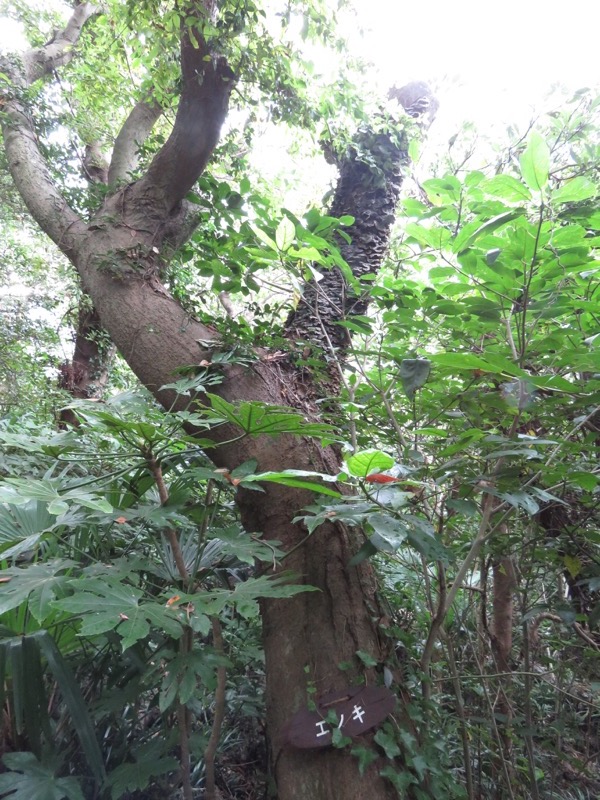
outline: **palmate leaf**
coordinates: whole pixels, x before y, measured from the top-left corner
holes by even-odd
[[[231,423],[241,428],[244,433],[251,435],[278,435],[287,433],[305,436],[324,437],[332,437],[332,428],[325,424],[307,422],[303,416],[288,408],[259,402],[244,402],[234,405],[215,395],[207,393],[212,409],[218,414],[222,421]]]
[[[141,758],[133,763],[121,764],[109,774],[108,780],[111,790],[111,797],[115,800],[122,797],[128,792],[143,791],[149,786],[151,779],[179,769],[179,763],[174,757],[160,757],[155,759]]]
[[[33,753],[22,752],[4,754],[3,761],[6,767],[13,771],[0,775],[0,793],[10,793],[11,800],[84,800],[84,795],[76,779],[72,777],[62,778],[56,778],[52,769],[41,764]]]
[[[96,636],[111,630],[116,630],[122,638],[122,649],[126,649],[149,634],[152,624],[177,639],[182,634],[182,627],[176,616],[178,610],[169,608],[158,602],[140,602],[144,592],[128,584],[122,584],[113,579],[91,579],[87,578],[80,581],[72,582],[71,587],[75,589],[75,594],[54,602],[54,606],[62,610],[81,616],[82,621],[80,633],[85,636]]]
[[[35,546],[45,532],[51,529],[56,523],[56,517],[48,512],[47,505],[39,501],[31,501],[20,505],[0,505],[0,550],[3,558],[13,558],[26,550],[31,549]]]
[[[81,505],[92,510],[110,514],[113,508],[106,499],[79,487],[70,488],[60,479],[43,479],[39,480],[29,479],[7,478],[0,487],[0,501],[13,505],[23,505],[32,501],[37,501],[47,504],[48,513],[57,516],[66,512],[71,504]]]
[[[231,598],[235,604],[239,613],[246,618],[251,618],[258,615],[258,599],[267,597],[274,598],[289,598],[306,591],[319,591],[314,586],[292,583],[299,577],[289,571],[275,576],[268,575],[242,582],[237,584]]]
[[[8,579],[2,586],[2,590],[0,594],[0,615],[20,606],[25,601],[29,600],[29,609],[38,622],[42,622],[49,610],[49,603],[69,580],[68,574],[58,574],[65,573],[74,566],[74,562],[60,559],[31,565],[25,568],[10,568],[2,571],[2,577]]]

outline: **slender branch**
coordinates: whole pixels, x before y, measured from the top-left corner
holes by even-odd
[[[158,491],[161,505],[166,505],[169,499],[169,495],[164,480],[161,466],[159,462],[151,451],[146,451],[144,455],[148,468],[154,478]],[[181,579],[186,584],[189,580],[189,575],[182,552],[177,532],[171,528],[166,528],[166,536],[171,546],[175,562]]]
[[[120,182],[128,180],[128,176],[134,171],[138,164],[139,158],[139,147],[148,137],[154,125],[163,113],[160,105],[154,101],[148,100],[140,100],[132,109],[120,130],[115,140],[112,157],[108,174],[108,184],[112,186]]]

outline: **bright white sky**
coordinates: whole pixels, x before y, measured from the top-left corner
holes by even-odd
[[[544,111],[544,99],[557,83],[572,91],[586,87],[600,86],[600,60],[597,43],[600,26],[600,0],[574,0],[570,4],[537,0],[498,0],[494,3],[483,0],[354,0],[356,15],[341,12],[339,20],[354,52],[373,64],[368,74],[376,95],[384,96],[388,88],[415,80],[431,81],[441,103],[436,122],[428,137],[431,150],[457,132],[465,120],[473,121],[482,134],[509,123],[527,123],[534,109]],[[281,147],[270,131],[265,136],[254,162],[267,179],[281,166],[273,156],[272,146]],[[0,18],[0,50],[19,47],[18,27]],[[327,71],[332,64],[316,63],[317,70]],[[278,0],[268,0],[271,6],[280,5]],[[336,7],[338,0],[328,0]],[[44,0],[53,4],[60,0]],[[322,57],[315,50],[316,60]]]
[[[476,118],[497,117],[496,108],[509,113],[517,106],[537,106],[553,84],[560,82],[573,89],[600,84],[600,61],[597,42],[600,23],[600,2],[596,0],[574,0],[570,3],[541,0],[498,0],[494,3],[484,0],[353,0],[357,14],[344,22],[344,31],[351,40],[352,49],[374,64],[373,81],[382,90],[414,80],[464,84],[453,102],[459,102],[461,114]],[[0,19],[0,51],[20,46],[18,27],[9,20]],[[45,0],[51,6],[58,0]],[[329,0],[335,7],[338,0]]]
[[[459,121],[467,117],[482,125],[492,121],[514,121],[515,116],[532,107],[540,107],[553,84],[561,83],[573,90],[600,84],[600,59],[598,55],[597,34],[600,22],[600,2],[596,0],[578,0],[568,3],[545,0],[500,0],[493,2],[482,0],[355,0],[358,25],[364,26],[364,56],[375,64],[375,78],[382,88],[415,80],[427,80],[442,85],[440,114],[447,118],[451,105]],[[359,48],[360,42],[357,32],[353,38]]]

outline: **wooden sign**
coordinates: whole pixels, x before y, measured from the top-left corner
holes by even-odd
[[[344,736],[354,737],[378,725],[393,711],[396,701],[395,695],[388,688],[376,686],[358,686],[324,694],[320,699],[315,710],[303,709],[297,712],[286,726],[286,741],[293,746],[301,749],[326,747],[331,744],[333,728],[338,728]]]

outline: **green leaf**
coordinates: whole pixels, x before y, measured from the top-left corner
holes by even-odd
[[[583,176],[578,176],[566,182],[559,188],[553,192],[552,197],[553,202],[558,203],[577,202],[597,196],[598,190],[594,182]]]
[[[72,723],[77,733],[89,765],[97,781],[101,784],[105,777],[105,770],[102,756],[88,709],[71,669],[64,659],[54,641],[47,631],[40,631],[35,634],[38,641],[39,646],[58,685],[70,714]]]
[[[523,183],[512,176],[501,174],[482,182],[479,185],[485,192],[493,196],[509,201],[515,201],[519,202],[531,200],[531,194],[528,188]]]
[[[55,778],[53,768],[42,765],[32,753],[20,752],[16,753],[8,753],[3,756],[3,762],[7,768],[13,771],[0,775],[0,793],[10,793],[11,800],[66,800],[84,800],[84,795],[76,779],[72,777],[62,778]]]
[[[283,217],[276,230],[275,238],[276,244],[280,251],[284,252],[288,250],[296,238],[296,229],[294,223],[287,217]]]
[[[293,487],[305,489],[334,497],[341,497],[339,492],[315,481],[305,480],[305,478],[315,478],[322,481],[329,482],[334,482],[338,480],[338,476],[331,476],[320,473],[303,470],[293,470],[291,469],[279,472],[268,472],[248,475],[240,480],[240,485],[246,485],[249,483],[261,481],[271,482]]]
[[[550,162],[550,151],[543,137],[538,132],[532,131],[527,147],[520,157],[521,174],[527,185],[532,189],[536,191],[542,191],[548,182]]]
[[[108,783],[111,787],[111,796],[114,800],[118,800],[126,794],[145,790],[150,783],[150,779],[172,772],[177,772],[180,763],[173,757],[160,757],[155,756],[151,758],[140,757],[133,763],[124,763],[115,768],[108,776]]]
[[[257,226],[253,226],[253,230],[257,238],[264,244],[265,244],[276,253],[280,252],[277,244],[267,233]]]
[[[32,564],[26,568],[11,568],[2,572],[2,577],[10,579],[2,585],[2,590],[0,594],[0,615],[4,614],[12,609],[16,608],[29,598],[43,593],[46,597],[54,597],[58,591],[62,588],[68,579],[67,575],[58,575],[58,573],[67,571],[74,563],[67,560],[57,560],[43,563]]]
[[[379,472],[387,470],[394,466],[394,459],[387,454],[381,451],[373,449],[369,449],[355,453],[346,459],[346,463],[349,473],[355,477],[364,478],[373,472]]]
[[[500,228],[524,215],[525,210],[520,208],[504,212],[488,220],[472,231],[466,227],[456,237],[453,244],[453,251],[461,254],[474,244],[476,240],[485,235],[493,233]]]
[[[367,521],[374,531],[369,540],[377,550],[391,553],[396,552],[401,545],[405,542],[408,532],[406,525],[400,520],[383,513],[376,513],[368,516]]]
[[[307,422],[303,416],[288,408],[259,402],[243,402],[235,406],[216,395],[206,393],[212,408],[222,419],[238,426],[248,435],[278,435],[284,433],[291,433],[306,436],[331,436],[332,430],[330,426],[324,424]]]
[[[399,745],[392,734],[383,729],[379,729],[376,733],[374,737],[375,742],[382,747],[388,759],[392,760],[399,756],[401,752]]]
[[[425,383],[430,373],[431,363],[428,359],[405,359],[401,362],[400,369],[400,376],[405,393],[411,401],[414,397],[417,389],[420,389]]]

